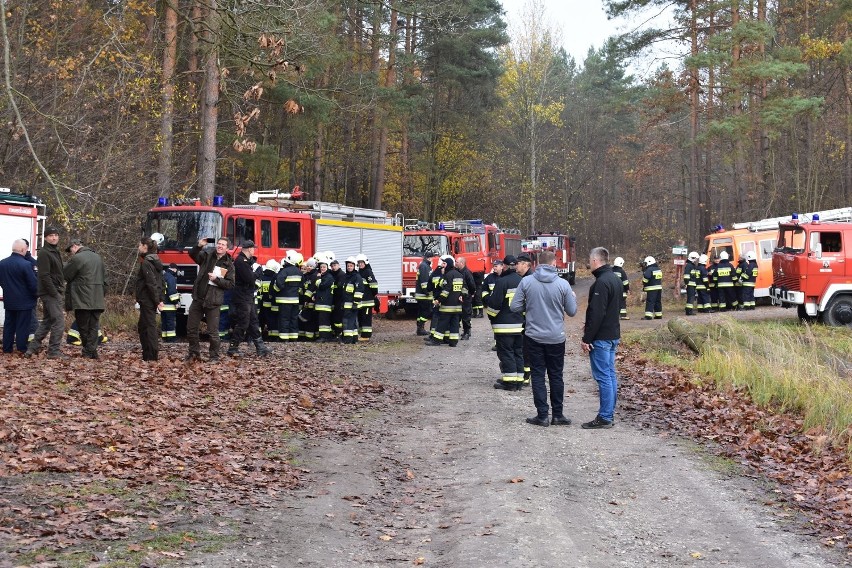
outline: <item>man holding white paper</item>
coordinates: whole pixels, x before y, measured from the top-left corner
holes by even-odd
[[[208,332],[210,338],[209,355],[211,361],[218,361],[221,340],[218,333],[220,308],[224,300],[224,290],[233,288],[235,283],[234,263],[228,252],[230,241],[227,237],[220,237],[213,248],[213,238],[201,239],[189,252],[191,258],[199,265],[197,277],[193,287],[192,298],[188,314],[187,327],[187,334],[189,345],[188,361],[200,361],[200,345],[199,332],[202,318],[206,319]]]

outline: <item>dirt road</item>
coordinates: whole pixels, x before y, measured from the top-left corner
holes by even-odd
[[[297,454],[301,465],[310,470],[312,482],[273,509],[237,511],[240,542],[213,554],[185,560],[187,566],[347,567],[362,566],[525,567],[622,567],[727,566],[747,568],[794,568],[839,566],[843,561],[812,538],[795,534],[787,513],[765,505],[768,490],[749,479],[734,476],[683,441],[637,426],[618,414],[615,429],[583,431],[578,424],[595,417],[598,393],[578,344],[581,314],[565,322],[570,335],[566,360],[567,415],[575,421],[570,427],[534,427],[523,421],[534,414],[530,390],[512,393],[492,389],[497,363],[487,319],[474,319],[474,337],[456,347],[426,347],[413,333],[413,321],[381,321],[373,344],[355,347],[351,363],[356,371],[367,372],[408,392],[408,402],[380,415],[361,415],[365,435],[344,441],[306,442]]]

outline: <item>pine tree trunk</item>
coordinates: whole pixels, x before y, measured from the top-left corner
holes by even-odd
[[[209,6],[207,17],[207,30],[205,34],[207,49],[204,59],[205,78],[201,95],[204,102],[202,121],[201,161],[202,169],[199,181],[199,196],[203,203],[212,203],[215,192],[217,148],[216,141],[218,117],[219,83],[220,79],[217,48],[219,24],[219,15],[217,9],[217,0],[208,0]]]
[[[178,19],[176,10],[170,2],[166,2],[165,7],[164,20],[165,42],[163,58],[162,79],[162,110],[160,134],[160,149],[157,178],[158,192],[160,196],[169,196],[171,192],[171,184],[173,144],[174,138],[173,132],[174,112],[174,81],[177,53],[177,31]]]

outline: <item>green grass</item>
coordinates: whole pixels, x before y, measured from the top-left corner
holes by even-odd
[[[780,411],[791,411],[803,415],[805,429],[821,429],[835,442],[845,444],[852,453],[852,438],[849,434],[852,426],[852,340],[847,329],[802,324],[796,321],[742,322],[726,317],[705,325],[692,325],[693,334],[706,338],[700,357],[691,357],[667,330],[660,329],[645,333],[630,333],[626,338],[642,347],[652,357],[665,363],[674,363],[698,372],[720,386],[745,388],[757,405]]]

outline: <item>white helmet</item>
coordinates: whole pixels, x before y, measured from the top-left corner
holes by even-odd
[[[279,263],[274,259],[270,259],[265,263],[264,268],[265,270],[269,270],[277,273],[280,269],[281,267]]]
[[[719,259],[722,260],[728,260],[729,258],[727,251],[722,251],[719,255]]]
[[[330,264],[330,262],[336,259],[335,253],[332,251],[325,251],[323,254],[328,260]]]
[[[150,238],[158,247],[162,246],[165,240],[165,239],[164,235],[158,232],[154,232],[150,237]]]
[[[296,251],[291,249],[292,250],[287,250],[284,259],[282,259],[282,264],[285,262],[289,264],[296,265],[300,265],[303,259],[301,254]]]
[[[746,260],[748,261],[752,261],[756,260],[756,256],[754,252],[752,251],[748,251],[745,256]]]
[[[693,251],[689,253],[688,258],[689,261],[694,262],[699,258],[699,254],[695,251]]]
[[[708,256],[705,254],[701,254],[698,258],[699,265],[700,264],[705,266],[708,260]]]
[[[625,260],[621,257],[616,257],[613,262],[613,265],[617,267],[623,267]]]
[[[644,264],[647,266],[657,263],[653,256],[647,256],[644,260]]]
[[[357,266],[357,262],[356,257],[352,256],[350,256],[346,258],[345,262],[346,264],[350,264],[350,263]]]
[[[366,264],[370,264],[367,256],[363,253],[359,253],[355,258],[357,263],[362,261]]]
[[[311,269],[315,268],[318,264],[316,258],[312,257],[305,260],[303,261],[303,265]]]

